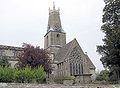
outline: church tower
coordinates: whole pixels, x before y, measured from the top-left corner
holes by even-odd
[[[53,4],[53,8],[52,11],[49,7],[49,17],[48,21],[47,32],[44,37],[44,48],[48,50],[50,52],[54,54],[56,53],[58,49],[59,49],[66,44],[66,34],[62,28],[60,17],[60,12],[59,14],[60,10],[61,9],[56,10],[55,7],[54,2]]]

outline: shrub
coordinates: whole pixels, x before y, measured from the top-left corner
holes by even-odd
[[[30,69],[32,68],[27,66],[23,69],[21,69],[17,70],[19,69],[15,70],[14,68],[10,67],[1,67],[0,65],[0,82],[11,82],[26,83],[30,83],[35,81],[39,83],[42,83],[45,78],[47,77],[46,73],[41,65],[40,67],[39,67],[35,69]]]
[[[76,80],[72,77],[68,76],[57,76],[54,78],[54,82],[58,84],[63,84],[63,81],[66,80],[71,80],[75,81]]]
[[[14,75],[15,69],[11,67],[4,67],[4,68],[0,66],[0,82],[13,82],[14,80]]]
[[[43,83],[43,81],[47,76],[46,72],[45,72],[43,67],[41,66],[34,70],[35,72],[35,78],[36,82],[41,83]]]
[[[24,83],[28,83],[33,82],[35,77],[34,72],[35,71],[31,69],[31,67],[26,66],[25,69],[21,69],[19,70],[17,69],[14,74],[15,82]]]

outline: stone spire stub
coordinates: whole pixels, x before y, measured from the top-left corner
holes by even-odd
[[[56,31],[63,32],[63,31],[60,18],[60,12],[59,14],[60,9],[58,7],[58,10],[56,10],[54,1],[53,3],[53,7],[52,11],[49,7],[49,17],[48,21],[47,32],[52,31]]]

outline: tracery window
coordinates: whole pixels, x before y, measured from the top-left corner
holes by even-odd
[[[80,52],[79,52],[77,47],[73,48],[72,52],[71,52],[69,57],[70,65],[70,75],[74,75],[83,74],[83,62],[82,61]]]
[[[75,47],[71,53],[69,57],[70,61],[70,62],[75,63],[77,63],[83,60],[81,58],[80,52],[79,52],[77,47]]]

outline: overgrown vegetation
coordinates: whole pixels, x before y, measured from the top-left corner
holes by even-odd
[[[39,67],[35,69],[30,69],[32,68],[27,66],[23,69],[15,69],[11,67],[1,67],[0,65],[0,82],[10,82],[25,83],[34,83],[32,82],[42,83],[45,78],[47,77],[46,73],[41,65],[40,67]]]
[[[63,81],[66,80],[73,80],[74,83],[75,81],[76,80],[72,77],[68,76],[57,76],[54,78],[54,82],[58,84],[63,84]]]

